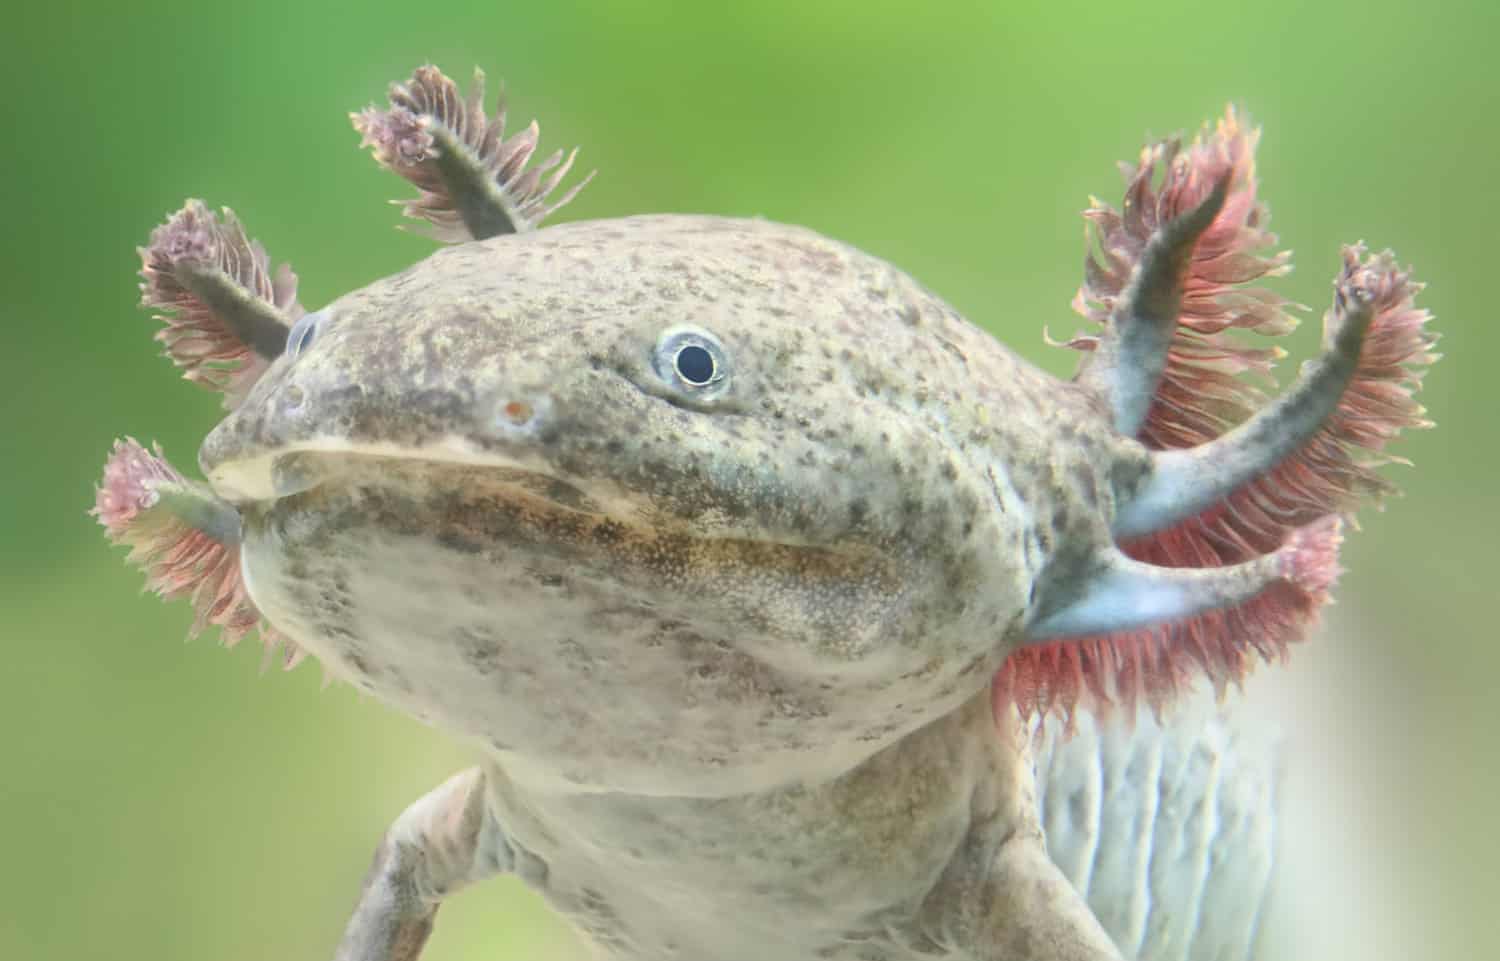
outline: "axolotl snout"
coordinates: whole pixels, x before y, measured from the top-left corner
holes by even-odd
[[[535,229],[557,180],[526,169],[536,128],[511,139],[427,67],[357,122],[382,161],[424,189],[413,209],[461,244],[309,313],[238,226],[191,202],[143,249],[146,302],[170,310],[162,341],[188,375],[225,391],[231,411],[200,449],[205,489],[132,442],[116,449],[97,507],[114,536],[134,545],[159,591],[192,595],[200,617],[235,639],[253,627],[390,705],[474,744],[486,761],[411,806],[383,842],[338,958],[415,959],[443,896],[486,875],[515,871],[544,893],[607,955],[624,959],[911,958],[1060,961],[1118,958],[1126,939],[1049,855],[1038,808],[1029,718],[1149,701],[1160,712],[1198,676],[1226,684],[1300,635],[1325,599],[1336,568],[1339,514],[1384,485],[1368,468],[1397,428],[1421,422],[1409,392],[1431,345],[1409,281],[1389,257],[1347,252],[1322,353],[1286,395],[1265,406],[1235,375],[1268,357],[1223,336],[1230,326],[1279,333],[1285,305],[1248,282],[1285,263],[1252,252],[1266,243],[1246,133],[1233,115],[1185,153],[1171,142],[1147,149],[1122,213],[1091,209],[1102,242],[1079,302],[1102,326],[1076,379],[1061,382],[1022,361],[892,265],[800,227],[706,216],[644,216]],[[1134,939],[1140,957],[1243,957],[1253,939],[1252,905],[1228,909],[1236,932]],[[1067,780],[1066,762],[1040,771],[1042,786]]]

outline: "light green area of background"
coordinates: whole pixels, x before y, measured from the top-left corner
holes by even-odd
[[[1113,161],[1131,156],[1143,135],[1194,126],[1236,99],[1266,126],[1260,171],[1283,239],[1300,252],[1283,291],[1322,310],[1341,241],[1389,244],[1427,280],[1447,352],[1424,397],[1442,428],[1401,442],[1418,469],[1394,471],[1408,492],[1349,543],[1341,609],[1368,626],[1348,675],[1376,738],[1375,846],[1411,908],[1428,958],[1500,955],[1492,904],[1500,892],[1500,832],[1495,828],[1496,634],[1497,336],[1493,304],[1500,90],[1491,62],[1500,16],[1488,3],[1091,4],[663,3],[179,3],[83,4],[57,0],[12,8],[0,41],[3,112],[0,394],[5,408],[0,496],[0,959],[243,959],[327,957],[378,836],[395,812],[465,760],[435,735],[342,688],[319,694],[317,667],[260,677],[253,643],[228,655],[206,640],[183,647],[188,609],[137,596],[140,582],[84,514],[110,441],[121,433],[157,440],[183,465],[218,415],[217,399],[177,380],[150,340],[151,322],[134,308],[134,246],[187,195],[234,207],[277,258],[295,263],[310,307],[411,262],[430,244],[391,229],[397,213],[382,202],[408,190],[361,155],[344,116],[426,59],[460,76],[479,63],[514,90],[514,116],[542,119],[545,146],[583,145],[582,163],[602,172],[565,216],[573,220],[661,210],[756,214],[809,225],[895,261],[1027,355],[1062,373],[1072,360],[1040,339],[1075,329],[1067,304],[1080,277],[1081,209],[1089,193],[1118,196]],[[444,913],[432,960],[562,957],[569,936],[508,881],[467,894]],[[1313,323],[1295,339],[1304,354],[1317,341]]]

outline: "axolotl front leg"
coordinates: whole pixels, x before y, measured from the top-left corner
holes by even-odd
[[[416,961],[432,930],[436,912],[442,900],[469,884],[515,870],[517,858],[487,800],[485,772],[477,767],[460,772],[412,804],[394,821],[379,845],[355,909],[336,952],[334,961]]]
[[[568,915],[607,957],[647,960],[674,957],[749,959],[762,957],[905,958],[928,954],[959,961],[1122,961],[1112,941],[1072,882],[1048,856],[1037,814],[1024,733],[1014,728],[997,737],[983,698],[827,784],[786,786],[757,796],[711,799],[539,794],[520,788],[497,767],[463,771],[405,810],[385,834],[334,961],[416,961],[443,899],[470,883],[501,873],[514,873]],[[846,858],[852,870],[864,857],[876,872],[897,875],[912,864],[911,898],[847,926],[851,909],[834,892],[853,880],[833,869]],[[726,853],[724,888],[776,883],[766,872],[779,876],[787,899],[803,903],[778,918],[752,899],[739,904],[707,886],[694,898],[695,876],[717,849]],[[836,831],[870,838],[866,851],[819,856],[833,814],[869,811]],[[620,924],[618,878],[639,871],[638,899],[654,907],[647,912],[624,909],[632,921]],[[696,852],[676,869],[652,856],[675,843]],[[944,865],[928,889],[920,883],[921,865]],[[791,933],[759,940],[745,932],[784,927]],[[502,825],[508,818],[537,850],[509,836]],[[761,851],[740,848],[738,842],[759,835],[765,842]],[[956,830],[957,847],[931,842]],[[648,859],[634,867],[619,852]],[[635,826],[628,834],[615,829],[622,822]]]

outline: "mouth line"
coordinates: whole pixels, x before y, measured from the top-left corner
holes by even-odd
[[[425,465],[430,469],[449,470],[500,471],[510,475],[528,474],[556,480],[578,489],[579,482],[561,475],[532,445],[516,444],[514,450],[479,446],[467,438],[453,434],[414,447],[393,442],[354,441],[325,435],[267,449],[244,451],[250,456],[230,457],[201,465],[216,493],[232,503],[243,505],[272,502],[310,489],[340,476],[350,477],[371,463]]]
[[[416,448],[392,457],[370,451],[301,449],[276,454],[271,465],[286,492],[257,502],[252,511],[257,529],[276,524],[273,518],[312,518],[312,527],[359,539],[382,530],[439,543],[465,554],[487,551],[514,559],[529,551],[548,563],[566,563],[594,572],[597,577],[639,587],[692,575],[707,577],[717,570],[802,585],[815,592],[837,584],[857,589],[877,578],[886,594],[900,593],[887,552],[865,541],[819,543],[706,519],[665,514],[638,495],[611,487],[609,480],[587,487],[548,471],[490,459],[433,457]]]
[[[558,469],[532,447],[519,445],[515,451],[479,447],[464,438],[453,437],[416,447],[384,443],[353,443],[337,438],[317,438],[251,459],[221,463],[209,475],[216,492],[238,506],[265,508],[319,488],[401,486],[448,494],[467,500],[494,497],[565,517],[596,523],[610,522],[631,530],[652,530],[659,536],[683,537],[697,542],[734,541],[801,550],[865,553],[873,545],[851,541],[813,539],[789,530],[766,531],[737,519],[704,515],[678,516],[651,502],[650,497],[614,482],[611,478],[582,478]]]
[[[325,485],[351,481],[358,484],[387,483],[435,487],[456,491],[509,491],[562,510],[607,517],[613,513],[576,484],[563,479],[554,472],[531,465],[521,466],[507,458],[463,456],[457,457],[431,456],[435,451],[422,450],[401,452],[324,449],[300,449],[279,454],[272,459],[270,467],[275,501],[293,497]]]

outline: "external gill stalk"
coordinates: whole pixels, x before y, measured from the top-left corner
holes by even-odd
[[[1032,642],[1110,632],[1130,632],[1161,624],[1186,621],[1208,611],[1230,608],[1250,602],[1280,581],[1312,597],[1325,595],[1336,574],[1337,547],[1340,541],[1340,522],[1332,517],[1295,532],[1281,550],[1237,565],[1207,568],[1164,568],[1136,561],[1119,552],[1109,552],[1082,582],[1082,590],[1034,620],[1025,633]]]
[[[166,461],[158,445],[149,451],[133,439],[117,441],[106,464],[92,513],[100,522],[112,542],[131,547],[127,560],[146,573],[146,588],[167,600],[188,597],[195,613],[188,635],[195,638],[208,626],[219,626],[226,646],[233,647],[251,631],[259,627],[268,659],[279,644],[283,648],[283,667],[289,671],[304,659],[306,652],[264,622],[247,595],[239,565],[240,516],[233,507],[215,496],[205,485],[188,480]]]
[[[147,247],[139,248],[142,307],[164,311],[154,316],[165,325],[155,334],[165,353],[184,373],[185,378],[225,394],[225,408],[233,409],[273,359],[282,353],[289,329],[304,312],[296,297],[297,277],[285,263],[273,276],[265,249],[249,237],[232,211],[225,207],[222,221],[201,201],[191,199],[152,233]]]
[[[1018,709],[1026,716],[1058,713],[1070,719],[1081,702],[1102,713],[1116,702],[1124,703],[1126,718],[1134,716],[1137,703],[1143,700],[1159,713],[1192,680],[1206,675],[1219,687],[1248,673],[1252,654],[1268,660],[1281,657],[1288,645],[1302,637],[1327,601],[1340,570],[1337,560],[1343,529],[1339,518],[1328,517],[1293,532],[1280,550],[1238,565],[1176,569],[1137,562],[1116,551],[1107,554],[1094,573],[1074,585],[1074,591],[1044,613],[1026,631],[1027,646],[1011,654],[997,676],[992,691],[996,711]]]
[[[1229,169],[1219,175],[1211,190],[1193,209],[1166,223],[1151,236],[1123,296],[1113,303],[1109,323],[1114,336],[1102,339],[1088,367],[1078,380],[1108,396],[1112,407],[1116,431],[1134,437],[1146,419],[1167,363],[1168,351],[1182,306],[1183,278],[1196,242],[1222,210],[1235,172]]]
[[[1075,308],[1104,327],[1098,336],[1079,336],[1066,345],[1089,352],[1076,381],[1108,401],[1117,428],[1150,450],[1145,471],[1119,483],[1112,533],[1117,543],[1091,566],[1044,574],[1043,606],[995,679],[996,706],[1069,715],[1082,700],[1096,707],[1144,698],[1159,710],[1192,678],[1206,676],[1219,688],[1243,678],[1257,658],[1278,659],[1312,624],[1337,573],[1338,517],[1394,489],[1374,469],[1393,458],[1384,449],[1403,428],[1430,426],[1413,397],[1425,366],[1436,360],[1427,312],[1414,306],[1417,285],[1388,252],[1368,257],[1362,247],[1346,247],[1320,356],[1306,365],[1293,388],[1272,404],[1243,374],[1267,374],[1279,350],[1251,347],[1231,335],[1235,329],[1276,336],[1292,329],[1286,300],[1248,283],[1287,271],[1287,254],[1261,252],[1275,243],[1256,192],[1253,151],[1259,132],[1245,129],[1233,111],[1186,148],[1173,140],[1147,147],[1138,166],[1125,168],[1128,183],[1122,212],[1096,202],[1085,214],[1096,234]]]
[[[1131,539],[1162,530],[1208,509],[1248,483],[1273,470],[1312,439],[1337,412],[1346,390],[1356,376],[1364,343],[1375,316],[1375,292],[1362,284],[1379,281],[1381,274],[1362,268],[1357,253],[1346,252],[1346,267],[1336,286],[1334,304],[1325,323],[1325,353],[1305,365],[1295,387],[1228,433],[1196,447],[1157,452],[1152,456],[1150,472],[1135,490],[1122,498],[1112,527],[1116,538]]]
[[[1091,237],[1083,284],[1074,300],[1074,309],[1101,328],[1100,333],[1078,335],[1065,345],[1088,353],[1077,379],[1110,401],[1119,431],[1154,448],[1189,447],[1211,440],[1250,415],[1265,399],[1242,375],[1250,372],[1268,381],[1272,364],[1282,354],[1277,348],[1253,348],[1231,335],[1239,329],[1273,337],[1293,330],[1292,304],[1269,289],[1249,284],[1290,271],[1288,252],[1270,252],[1277,239],[1266,227],[1269,215],[1257,196],[1254,154],[1259,132],[1244,126],[1233,110],[1186,148],[1177,138],[1147,146],[1138,164],[1124,166],[1127,185],[1121,211],[1095,199],[1084,215]],[[1196,215],[1212,210],[1218,188],[1228,188],[1209,225],[1197,229]],[[1127,344],[1138,344],[1128,365],[1119,362]],[[1137,399],[1150,398],[1142,421]],[[1145,304],[1157,305],[1157,312],[1141,316]],[[1161,309],[1175,305],[1173,316],[1162,318]],[[1186,213],[1183,228],[1173,226]]]
[[[594,175],[588,174],[551,203],[547,200],[571,169],[577,151],[555,153],[527,169],[538,143],[539,129],[536,122],[506,140],[504,136],[506,117],[503,101],[492,119],[484,109],[484,72],[476,70],[469,96],[461,97],[456,84],[434,66],[419,67],[408,82],[390,86],[388,110],[371,107],[349,115],[365,146],[371,147],[376,161],[418,187],[419,197],[402,205],[405,215],[430,222],[432,235],[442,241],[459,242],[536,229],[543,219],[572,200]]]

